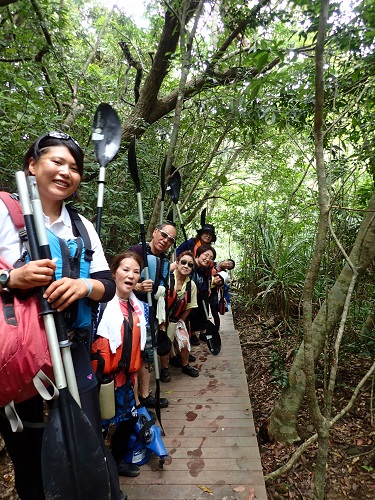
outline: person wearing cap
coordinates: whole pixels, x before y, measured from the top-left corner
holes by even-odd
[[[219,294],[223,294],[223,287],[227,284],[229,280],[229,276],[227,272],[223,271],[217,272],[217,270],[213,268],[211,287],[211,293],[209,297],[209,302],[212,318],[213,316],[215,326],[220,329],[219,304]]]
[[[178,256],[184,251],[190,250],[196,257],[196,252],[199,247],[204,244],[211,244],[216,242],[216,238],[215,227],[211,224],[204,224],[197,232],[196,237],[190,239],[182,243],[176,250],[176,256]]]

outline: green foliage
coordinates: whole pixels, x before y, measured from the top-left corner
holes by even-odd
[[[299,314],[301,294],[315,236],[318,212],[317,185],[314,163],[314,133],[315,80],[314,47],[320,3],[302,0],[281,4],[271,2],[252,17],[250,5],[229,0],[221,3],[217,27],[212,25],[212,3],[207,1],[204,21],[194,40],[192,61],[188,81],[188,95],[184,102],[175,158],[182,180],[180,202],[188,233],[195,234],[202,209],[207,207],[207,221],[216,224],[218,235],[218,258],[232,257],[238,262],[235,271],[240,298],[250,306],[273,307],[286,319]],[[141,65],[143,73],[140,90],[152,70],[152,62],[164,29],[165,3],[147,1],[148,28],[139,28],[121,10],[115,9],[96,49],[99,34],[108,17],[108,9],[102,2],[39,0],[39,14],[30,2],[18,2],[0,9],[0,128],[3,146],[0,150],[0,188],[15,190],[14,175],[29,144],[46,130],[64,127],[81,142],[85,151],[85,176],[78,206],[89,219],[95,220],[98,166],[90,140],[92,120],[99,102],[110,102],[115,108],[125,129],[136,108],[134,88],[137,69],[128,62],[118,42],[126,43],[134,60]],[[373,192],[375,176],[374,135],[374,2],[366,1],[358,3],[355,13],[346,11],[346,2],[331,2],[326,55],[325,88],[325,160],[332,207],[332,225],[345,250],[349,252],[354,240],[365,208]],[[137,141],[137,153],[146,225],[151,217],[160,186],[160,166],[168,150],[173,121],[173,109],[166,112],[150,125],[145,118],[143,110],[167,102],[178,88],[181,65],[179,45],[175,52],[165,49],[169,65],[155,102],[144,101],[143,108],[135,113],[145,132]],[[103,213],[102,238],[108,256],[113,255],[139,240],[138,216],[134,188],[127,170],[126,143],[108,167]],[[314,301],[319,305],[343,266],[343,257],[331,238],[327,238],[327,249],[315,289]],[[356,330],[369,306],[372,290],[364,288],[358,302],[362,304],[351,317],[351,329]],[[217,64],[207,72],[209,62],[239,23],[242,27]],[[171,2],[175,11],[180,14],[181,2]],[[193,90],[194,83],[201,80],[201,85]],[[165,214],[171,206],[166,199]],[[199,176],[198,185],[189,193]]]
[[[286,354],[278,351],[272,351],[270,357],[270,370],[273,377],[272,383],[274,383],[278,388],[282,389],[288,387],[289,385],[288,373],[285,368]]]

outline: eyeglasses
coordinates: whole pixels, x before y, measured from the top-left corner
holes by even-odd
[[[68,134],[65,133],[60,131],[51,131],[42,136],[38,141],[38,145],[43,139],[49,138],[48,137],[65,140],[72,140],[82,151],[82,149],[78,141]]]
[[[159,233],[161,234],[162,238],[166,239],[171,243],[175,243],[176,239],[170,235],[166,232],[158,228]]]
[[[188,265],[188,267],[192,269],[194,267],[194,263],[192,262],[187,261],[185,260],[181,260],[179,263],[182,265]]]

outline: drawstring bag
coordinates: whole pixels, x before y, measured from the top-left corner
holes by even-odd
[[[152,419],[145,407],[141,406],[137,408],[138,412],[138,419],[128,443],[129,450],[124,456],[122,460],[127,463],[132,463],[138,466],[145,464],[149,461],[153,453],[159,457],[159,468],[163,468],[164,463],[168,453],[164,445],[161,435],[161,429],[155,423],[155,418]]]
[[[165,330],[158,329],[157,340],[157,354],[160,356],[164,356],[168,355],[172,347],[172,343]]]

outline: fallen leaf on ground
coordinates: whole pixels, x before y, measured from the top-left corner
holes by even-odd
[[[213,491],[209,488],[205,486],[201,485],[198,485],[199,488],[205,492],[206,492],[212,495],[213,493]]]
[[[233,491],[237,492],[241,492],[245,491],[245,486],[238,486],[234,488],[233,487]]]

